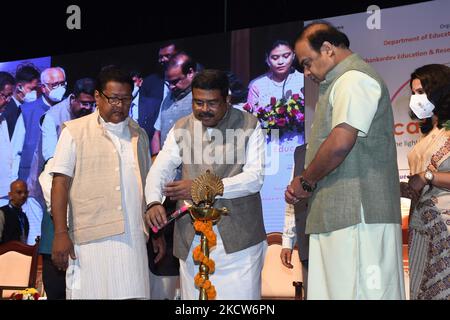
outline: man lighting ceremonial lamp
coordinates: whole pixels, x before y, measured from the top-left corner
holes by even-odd
[[[213,208],[227,207],[231,214],[223,216],[212,229],[216,235],[216,246],[210,255],[216,264],[215,272],[209,276],[217,289],[216,299],[261,299],[261,275],[265,250],[267,246],[262,214],[261,198],[259,193],[263,182],[265,137],[255,116],[231,107],[230,103],[228,78],[225,73],[217,70],[204,70],[196,75],[192,83],[192,107],[193,113],[178,120],[170,131],[163,146],[148,174],[145,193],[147,204],[146,220],[150,227],[160,227],[167,222],[166,212],[161,203],[168,197],[178,201],[178,206],[182,205],[182,201],[195,201],[195,195],[191,191],[194,180],[207,170],[216,174],[223,181],[223,196],[217,197]],[[180,259],[181,294],[183,299],[195,300],[199,295],[194,283],[196,276],[196,266],[191,256],[201,243],[201,237],[197,234],[190,217],[185,214],[175,221],[174,242],[174,255]],[[176,170],[182,164],[182,179],[174,182]],[[195,252],[197,258],[201,258],[198,249]]]

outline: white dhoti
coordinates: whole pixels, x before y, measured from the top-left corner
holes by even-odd
[[[160,276],[154,274],[150,271],[150,278],[151,300],[173,300],[176,294],[176,290],[180,287],[180,276]]]
[[[228,254],[225,251],[222,240],[218,231],[217,226],[214,226],[214,231],[217,236],[217,245],[210,252],[210,258],[215,261],[215,271],[209,278],[216,289],[216,300],[257,300],[261,299],[261,276],[267,245],[266,240],[260,243],[243,250],[234,253]],[[200,244],[200,235],[195,235],[194,240],[192,244],[186,261],[180,260],[181,296],[183,300],[198,300],[200,290],[194,285],[194,277],[199,271],[199,264],[195,263],[192,256],[193,249]]]
[[[402,253],[402,237],[400,224],[365,224],[362,213],[362,223],[353,226],[328,233],[310,235],[308,291],[308,300],[314,300],[335,299],[339,300],[370,299],[382,300],[391,299],[405,299],[405,292]]]
[[[142,206],[143,192],[139,186],[136,171],[137,164],[135,160],[129,132],[125,130],[124,132],[109,133],[120,159],[120,190],[123,211],[125,228],[124,233],[78,245],[74,245],[76,260],[69,259],[69,267],[66,273],[66,299],[150,299],[150,289],[149,272],[146,243],[147,239],[144,230],[144,223],[142,215],[143,210]],[[68,135],[63,133],[60,139],[66,139]],[[72,145],[68,141],[65,145]]]

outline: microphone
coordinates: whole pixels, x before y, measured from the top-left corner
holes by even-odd
[[[153,232],[156,233],[160,230],[166,226],[178,217],[184,213],[189,210],[190,206],[188,205],[184,205],[184,206],[177,210],[172,213],[168,218],[166,223],[159,228],[157,227],[159,226],[153,226],[152,229]]]

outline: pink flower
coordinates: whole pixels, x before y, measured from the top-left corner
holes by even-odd
[[[252,109],[249,103],[246,103],[243,107],[243,109],[249,112],[252,112]]]
[[[277,126],[282,127],[284,127],[286,123],[286,119],[282,118],[278,119],[276,121]]]
[[[297,120],[302,121],[304,121],[304,114],[300,112],[296,115]]]
[[[264,109],[263,107],[259,107],[257,110],[258,115],[259,114],[263,114],[265,110]]]
[[[286,111],[287,110],[283,107],[280,107],[277,112],[279,114],[284,114]]]
[[[276,105],[277,99],[275,97],[271,97],[270,102],[271,105],[274,106]]]
[[[293,116],[297,116],[300,111],[296,109],[291,109],[291,113]]]
[[[297,99],[298,101],[300,97],[299,94],[293,94],[292,97],[292,99],[297,101]]]

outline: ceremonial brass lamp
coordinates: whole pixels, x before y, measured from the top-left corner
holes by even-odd
[[[218,222],[221,216],[228,213],[228,209],[224,207],[222,208],[213,208],[216,196],[223,195],[224,187],[222,180],[208,169],[205,173],[195,179],[192,184],[191,193],[193,201],[193,205],[189,209],[190,215],[194,222],[199,221],[206,222],[210,221],[214,224]],[[201,237],[201,250],[204,255],[209,258],[209,252],[210,248],[208,244],[208,240],[204,233],[200,231]],[[209,267],[202,263],[200,263],[199,270],[201,277],[205,280],[209,280]],[[200,288],[199,300],[208,300],[206,289]]]

